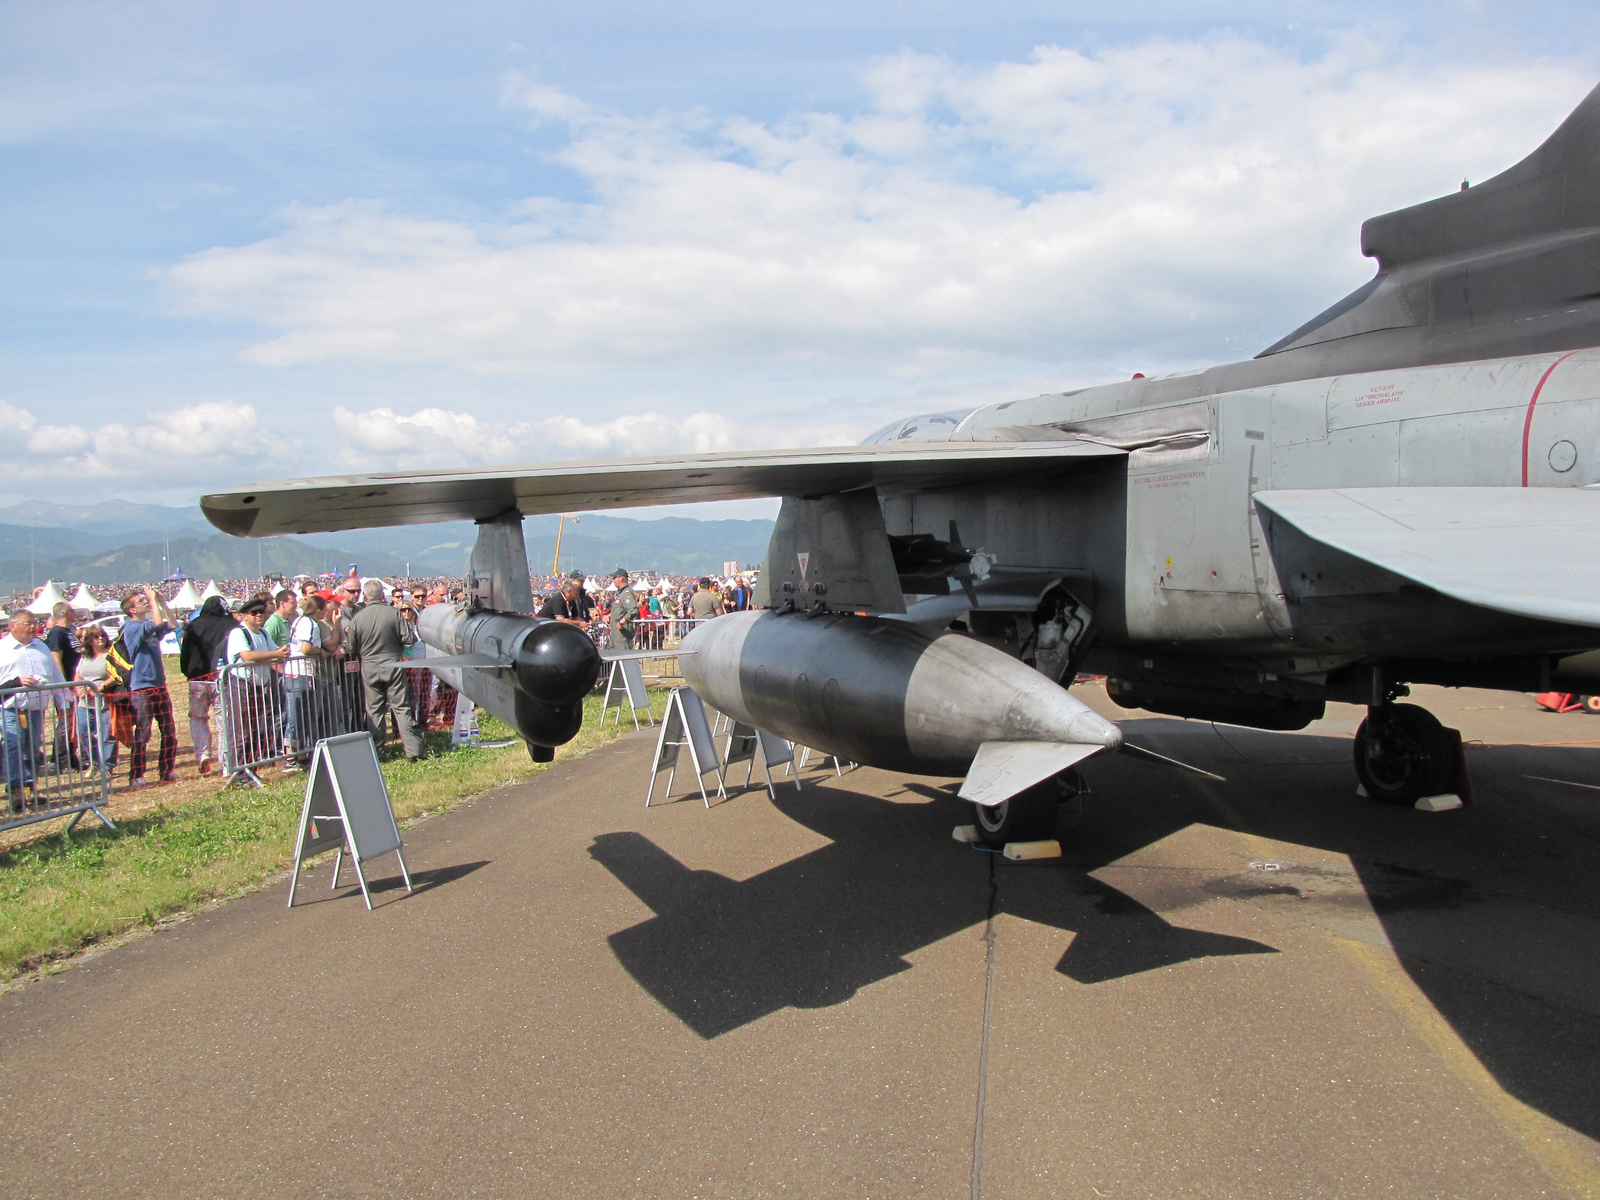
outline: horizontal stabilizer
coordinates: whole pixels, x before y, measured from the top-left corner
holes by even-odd
[[[991,742],[983,742],[958,793],[961,798],[992,807],[1107,748],[1100,744],[1041,742]]]
[[[707,501],[788,496],[816,496],[876,487],[881,495],[993,480],[1016,484],[1031,474],[1050,475],[1075,460],[1126,456],[1125,450],[1063,435],[1062,440],[982,443],[916,443],[668,456],[402,473],[384,473],[284,480],[249,485],[201,497],[201,508],[213,525],[231,535],[263,537],[469,519],[483,522],[513,512],[528,515]]]
[[[1267,491],[1255,493],[1255,502],[1317,541],[1463,602],[1524,617],[1600,627],[1600,491],[1587,488],[1402,487]]]

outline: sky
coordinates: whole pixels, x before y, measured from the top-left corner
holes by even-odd
[[[1485,179],[1526,155],[1600,79],[1600,5],[1550,2],[1235,0],[1231,3],[909,2],[447,3],[0,2],[0,502],[121,498],[187,505],[208,489],[285,476],[855,442],[892,419],[1249,357],[1371,276],[1357,246],[1360,221]],[[695,515],[765,515],[758,505],[692,507]]]

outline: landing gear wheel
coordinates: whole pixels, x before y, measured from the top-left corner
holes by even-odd
[[[1082,787],[1076,771],[1068,771],[1062,775],[1050,778],[994,806],[972,804],[979,843],[998,849],[1009,842],[1044,840],[1055,834],[1058,820],[1065,814],[1071,817],[1074,825],[1081,819]]]
[[[1386,803],[1411,804],[1421,797],[1447,791],[1454,781],[1456,768],[1455,746],[1452,736],[1429,711],[1414,705],[1394,704],[1372,709],[1356,733],[1354,753],[1356,775],[1370,797]]]
[[[1584,695],[1580,697],[1580,703],[1584,712],[1590,715],[1600,715],[1600,695]]]

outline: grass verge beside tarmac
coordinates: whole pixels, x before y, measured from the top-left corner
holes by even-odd
[[[216,901],[248,892],[291,865],[306,776],[270,773],[265,786],[220,790],[118,821],[115,833],[86,818],[73,832],[44,837],[0,851],[0,984],[24,974],[55,969],[80,950]],[[447,810],[483,792],[540,772],[520,742],[508,747],[448,750],[448,734],[434,733],[428,739],[430,757],[420,763],[386,762],[383,768],[397,818],[404,825]],[[615,721],[601,728],[599,694],[587,700],[584,726],[578,737],[558,751],[558,762],[586,753],[620,736]],[[488,741],[511,736],[508,729],[481,713],[481,735]],[[652,709],[658,721],[664,711],[666,692],[652,690]],[[624,713],[624,730],[633,729]]]

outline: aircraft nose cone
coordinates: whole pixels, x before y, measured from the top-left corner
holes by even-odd
[[[1098,714],[1058,685],[1041,677],[1019,691],[1002,717],[1003,741],[1041,741],[1095,745],[1114,750],[1122,744],[1123,734],[1119,726]]]

